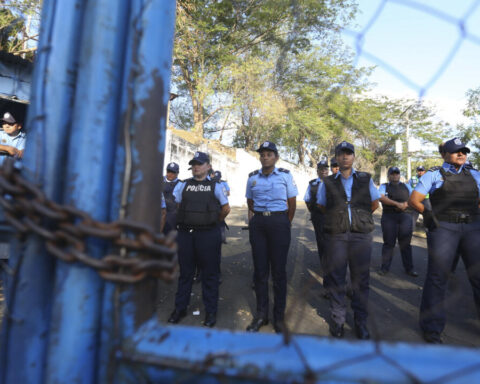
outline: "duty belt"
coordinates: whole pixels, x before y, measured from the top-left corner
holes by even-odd
[[[472,215],[461,213],[463,214],[442,214],[436,215],[437,219],[441,221],[445,221],[451,223],[470,223],[474,221],[477,221],[480,217],[477,215]]]
[[[287,214],[288,211],[254,211],[254,213],[255,215],[268,216],[274,215]]]

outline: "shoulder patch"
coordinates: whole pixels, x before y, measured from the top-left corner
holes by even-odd
[[[431,167],[428,171],[430,172],[430,171],[432,172],[437,171],[443,168],[440,166],[433,166],[435,167]]]
[[[315,185],[315,184],[317,180],[318,179],[313,179],[309,181],[310,186],[311,185]]]
[[[259,170],[256,170],[254,171],[250,173],[249,172],[249,177],[251,177],[259,173]]]
[[[372,176],[369,173],[365,172],[357,172],[354,174],[356,174],[358,178],[369,178]]]
[[[282,168],[278,168],[279,171],[282,172],[286,173],[290,173],[290,171],[286,169]]]

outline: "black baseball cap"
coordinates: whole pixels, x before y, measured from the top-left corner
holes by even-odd
[[[215,171],[214,174],[214,178],[220,180],[222,176],[222,175],[220,171]]]
[[[193,159],[189,161],[189,165],[192,165],[196,163],[204,164],[205,163],[209,163],[210,161],[208,154],[203,152],[198,151],[196,152],[195,153]]]
[[[337,162],[335,157],[332,157],[330,161],[330,166],[332,167],[336,167],[338,166],[338,162]]]
[[[415,169],[418,171],[425,171],[425,167],[421,165],[422,166],[419,166]]]
[[[458,138],[453,138],[453,139],[446,141],[443,148],[444,148],[445,152],[451,153],[455,153],[460,151],[463,149],[467,152],[465,153],[470,153],[470,149]]]
[[[257,150],[259,153],[264,150],[269,150],[274,152],[278,155],[278,151],[276,146],[275,143],[268,141],[264,141]]]
[[[341,143],[337,145],[335,149],[335,153],[336,155],[343,151],[349,151],[353,153],[355,153],[354,147],[353,144],[350,143],[345,141],[342,141]]]
[[[322,160],[317,163],[317,169],[323,167],[328,168],[329,164],[328,166],[328,161],[326,160]]]
[[[13,115],[9,112],[5,112],[1,119],[3,121],[9,124],[15,124],[17,122]]]
[[[392,166],[394,167],[390,167],[388,170],[388,174],[396,173],[400,174],[400,169],[398,167]]]
[[[167,171],[168,172],[179,173],[179,165],[177,163],[173,162],[172,162],[168,164],[166,169]]]

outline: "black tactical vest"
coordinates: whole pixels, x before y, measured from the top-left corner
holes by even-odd
[[[386,191],[385,196],[394,201],[399,202],[404,202],[408,201],[409,197],[409,191],[405,184],[400,182],[399,184],[386,183]],[[390,205],[382,204],[383,212],[388,213],[401,213],[401,211]]]
[[[478,203],[478,187],[476,182],[469,170],[464,168],[459,174],[448,172],[441,168],[439,170],[443,177],[444,182],[441,188],[437,189],[430,195],[430,199],[435,216],[438,220],[455,222],[455,218],[461,215],[469,215],[473,221],[479,214]]]
[[[167,213],[174,212],[176,211],[177,203],[176,203],[173,195],[173,191],[176,185],[178,184],[179,180],[177,179],[178,180],[172,182],[164,181],[164,188],[163,192],[165,200]]]
[[[310,187],[310,198],[308,203],[306,204],[309,211],[313,213],[313,212],[317,210],[317,204],[316,202],[317,194],[320,183],[321,182],[316,179],[312,179],[309,183]]]
[[[186,181],[182,194],[182,200],[179,206],[177,214],[177,224],[179,228],[186,229],[203,229],[212,228],[218,224],[218,219],[220,211],[220,204],[215,195],[215,188],[216,182],[211,180],[196,181],[192,178]]]
[[[353,176],[352,194],[350,203],[348,200],[341,181],[341,174],[335,179],[335,175],[331,175],[324,179],[327,200],[326,207],[324,230],[326,233],[335,234],[349,232],[370,233],[374,228],[374,224],[371,209],[371,197],[369,187],[371,177],[370,174],[363,172],[356,172]],[[349,204],[351,212],[351,225],[349,220],[348,209]]]

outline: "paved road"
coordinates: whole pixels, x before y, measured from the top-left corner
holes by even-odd
[[[403,271],[398,248],[396,249],[391,272],[385,276],[380,276],[375,272],[380,264],[382,240],[378,216],[377,216],[371,267],[370,317],[369,324],[372,333],[381,340],[392,341],[423,342],[418,326],[418,312],[427,263],[426,240],[420,237],[414,237],[412,241],[415,267],[420,274],[418,278],[409,277]],[[293,225],[292,238],[287,267],[288,279],[287,323],[293,332],[328,337],[328,323],[329,313],[328,302],[321,297],[321,274],[313,229],[305,206],[300,202]],[[253,271],[252,266],[248,232],[241,229],[245,225],[246,209],[234,208],[227,221],[230,226],[228,234],[228,244],[223,246],[222,268],[223,282],[220,288],[220,298],[217,327],[235,330],[244,330],[251,320],[255,307],[255,297],[251,285]],[[450,282],[447,297],[448,321],[444,336],[444,343],[480,347],[480,325],[473,301],[473,295],[467,279],[463,263],[460,263],[454,280]],[[160,320],[165,321],[173,307],[176,284],[160,283],[158,308]],[[200,286],[195,284],[189,309],[189,316],[183,320],[182,324],[200,326],[204,316]],[[353,331],[353,313],[349,307],[345,334],[346,339],[355,339]],[[272,326],[263,327],[261,332],[273,332]],[[192,315],[197,310],[201,311],[199,315]]]

